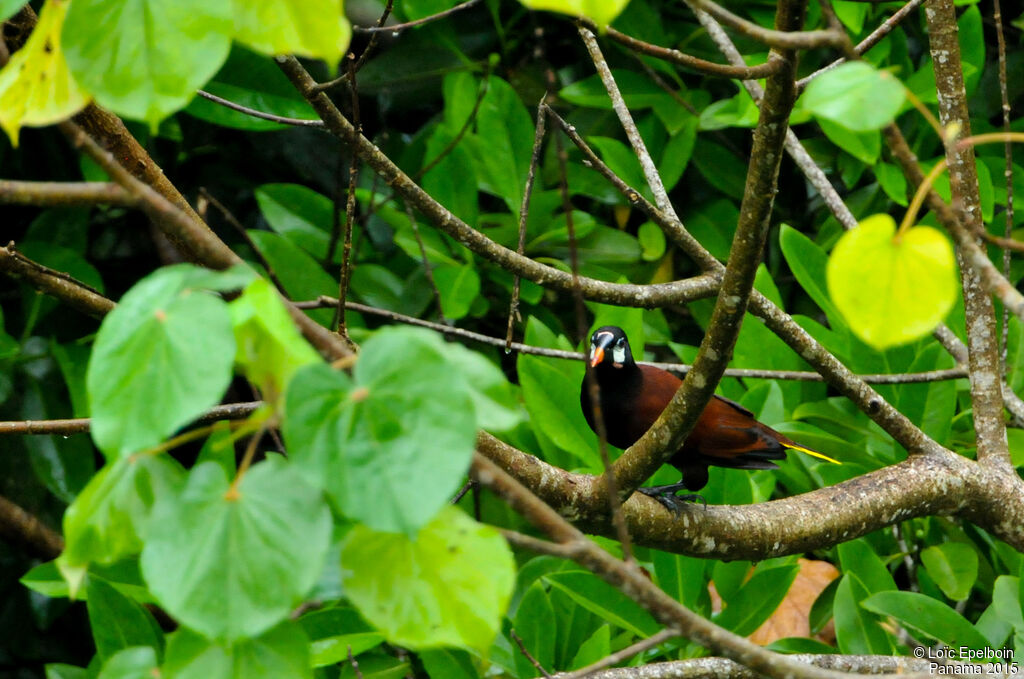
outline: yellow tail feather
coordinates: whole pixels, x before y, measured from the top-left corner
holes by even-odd
[[[784,448],[792,449],[812,456],[838,465],[842,463],[817,451],[816,451],[794,444],[783,444]]]

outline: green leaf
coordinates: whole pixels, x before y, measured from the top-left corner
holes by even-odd
[[[299,621],[310,641],[311,663],[315,668],[346,661],[350,653],[356,656],[383,643],[385,637],[373,630],[358,614],[353,607],[335,607],[311,612],[301,617]]]
[[[629,2],[629,0],[520,0],[521,4],[533,10],[548,10],[572,16],[581,16],[592,20],[602,32],[619,15]]]
[[[298,624],[287,621],[254,638],[242,639],[232,644],[209,640],[186,628],[181,628],[168,636],[164,673],[175,679],[243,679],[257,677],[274,677],[278,679],[312,679],[313,671],[310,664],[309,641]]]
[[[82,668],[61,663],[50,663],[45,666],[46,675],[46,679],[92,679],[93,675],[88,672],[86,668]]]
[[[309,104],[290,83],[272,59],[244,48],[236,43],[220,71],[202,87],[207,92],[237,104],[272,115],[305,120],[319,120],[318,116]],[[288,125],[247,115],[201,97],[195,97],[184,111],[188,114],[213,124],[243,130],[258,131],[288,129]]]
[[[870,130],[862,132],[851,130],[827,119],[821,119],[819,124],[826,137],[852,157],[868,165],[872,165],[877,162],[881,152],[881,136],[878,131]],[[851,183],[855,183],[855,178],[845,178]],[[856,166],[858,171],[864,166]],[[844,158],[840,157],[840,164]]]
[[[534,127],[530,117],[514,89],[502,79],[492,76],[489,80],[488,89],[481,103],[477,118],[477,133],[474,137],[481,184],[481,188],[504,199],[511,213],[517,214],[521,203],[533,145]]]
[[[644,637],[651,636],[659,630],[660,626],[648,612],[619,590],[600,579],[592,573],[583,571],[563,572],[544,575],[545,582],[567,594],[576,603],[603,619],[638,636]]]
[[[868,218],[841,237],[832,253],[827,269],[828,287],[833,300],[855,334],[874,348],[881,350],[918,339],[928,334],[945,318],[957,299],[956,267],[952,248],[943,235],[933,228],[921,226],[911,229],[896,239],[894,219],[881,213]]]
[[[0,21],[3,21],[9,18],[18,12],[26,3],[22,0],[0,0]]]
[[[978,576],[978,553],[970,544],[954,542],[946,542],[923,549],[921,553],[921,560],[929,574],[946,596],[955,601],[966,599]]]
[[[471,306],[480,293],[480,279],[476,270],[471,264],[457,267],[449,266],[438,267],[432,270],[435,283],[441,296],[441,303],[445,318],[452,320],[459,320],[468,314]]]
[[[974,627],[971,623],[953,609],[941,602],[921,593],[902,591],[891,591],[877,593],[864,600],[861,605],[868,610],[881,615],[890,616],[897,620],[915,636],[934,639],[952,648],[958,648],[963,645],[975,649],[981,649],[988,646],[988,642]]]
[[[275,233],[250,229],[247,233],[276,275],[290,298],[297,301],[317,299],[321,295],[337,295],[338,282],[325,272],[315,259],[289,240]],[[330,309],[307,310],[307,314],[321,325],[328,326],[332,319],[334,311]]]
[[[294,184],[263,184],[254,193],[262,215],[273,230],[321,261],[326,259],[333,219],[334,206],[331,199],[305,186]],[[336,255],[342,251],[336,247]]]
[[[68,64],[76,79],[104,106],[123,116],[148,122],[153,129],[160,120],[185,106],[199,88],[217,72],[228,56],[232,34],[231,3],[227,0],[184,0],[170,3],[153,0],[123,0],[116,2],[101,0],[80,0],[71,4],[62,34]]]
[[[527,590],[516,611],[513,628],[530,654],[542,667],[553,668],[555,660],[556,635],[551,626],[552,621],[557,619],[550,597],[540,581],[535,581]],[[520,676],[531,676],[534,670],[533,664],[520,652],[515,660]]]
[[[472,156],[468,144],[461,142],[452,147],[451,145],[461,124],[453,129],[446,125],[437,126],[428,139],[424,159],[425,164],[437,161],[430,170],[423,175],[422,184],[424,190],[466,223],[475,224],[479,216],[479,205],[476,187],[479,183],[474,171]]]
[[[112,460],[153,446],[219,402],[231,379],[235,344],[227,307],[221,299],[196,289],[212,275],[188,265],[179,265],[158,270],[134,286],[102,323],[89,363],[87,382],[92,414],[91,434],[98,447]]]
[[[580,647],[568,669],[577,670],[594,663],[611,654],[611,626],[602,624]]]
[[[411,535],[432,519],[461,484],[474,448],[477,426],[471,391],[443,341],[434,334],[420,329],[393,326],[379,331],[364,343],[352,379],[321,364],[309,366],[295,375],[287,394],[283,432],[293,461],[311,483],[322,485],[345,515],[381,531],[403,531]]]
[[[471,392],[477,419],[478,428],[493,432],[503,432],[512,429],[524,418],[516,393],[503,372],[496,364],[481,354],[455,343],[451,343],[446,346],[447,352],[459,367]]]
[[[838,552],[841,568],[844,573],[851,573],[855,574],[861,586],[870,594],[882,591],[893,591],[897,589],[896,583],[880,557],[876,553],[868,541],[864,538],[842,543],[838,547]]]
[[[158,624],[149,612],[109,583],[94,575],[89,575],[86,587],[88,616],[98,654],[104,661],[108,660],[119,651],[134,646],[149,646],[159,655],[163,646],[163,635]]]
[[[446,649],[424,651],[417,654],[422,663],[430,679],[479,679],[480,675],[473,664],[473,657],[465,651]]]
[[[230,485],[221,466],[206,462],[190,471],[188,482],[178,495],[161,499],[154,509],[149,535],[142,553],[142,571],[150,589],[163,608],[183,624],[210,637],[231,641],[258,634],[281,622],[315,583],[323,567],[329,543],[332,521],[328,508],[321,495],[307,485],[291,465],[278,458],[271,458],[250,468],[236,489]]]
[[[511,595],[515,577],[514,561],[506,542],[495,529],[475,522],[456,507],[447,506],[412,539],[403,534],[377,532],[365,525],[356,525],[344,538],[341,556],[345,593],[368,621],[384,633],[391,643],[414,649],[454,646],[486,651],[499,629]]]
[[[652,222],[646,222],[638,228],[638,240],[642,250],[641,257],[646,261],[654,261],[660,259],[664,254],[666,247],[666,240],[663,232],[657,225]]]
[[[892,644],[877,618],[860,606],[860,602],[869,595],[854,575],[846,573],[842,577],[837,587],[833,604],[833,617],[836,631],[837,645],[841,652],[849,654],[870,654],[889,655],[892,651]]]
[[[157,658],[154,649],[148,646],[127,648],[118,652],[107,660],[104,664],[96,679],[151,679],[159,672]]]
[[[51,0],[43,5],[33,31],[21,49],[14,53],[0,73],[0,125],[9,136],[13,146],[17,147],[20,129],[22,125],[37,126],[50,125],[69,117],[88,104],[89,96],[76,82],[69,70],[61,43],[61,32],[69,7],[68,3]],[[0,10],[4,14],[15,11],[26,3],[20,1],[14,9],[4,6]]]
[[[891,199],[898,204],[905,207],[908,205],[907,192],[907,184],[906,179],[901,170],[894,165],[888,163],[881,162],[874,164],[874,171],[880,185],[887,195]]]
[[[253,281],[240,296],[229,304],[237,349],[235,363],[240,366],[247,377],[259,387],[265,401],[275,403],[280,398],[293,375],[300,368],[311,363],[320,363],[320,357],[301,335],[284,306],[277,292],[267,280],[260,278]]]
[[[893,121],[903,104],[905,96],[903,85],[889,73],[877,70],[865,61],[852,61],[843,64],[814,78],[808,86],[802,98],[803,107],[817,116],[834,122],[852,131],[878,130]]]
[[[332,69],[347,49],[351,36],[351,27],[342,10],[342,3],[329,0],[260,0],[259,2],[237,1],[233,3],[234,10],[233,21],[236,39],[257,51],[271,55],[287,54],[324,59]]]
[[[707,587],[708,578],[706,569],[709,562],[703,559],[656,550],[652,550],[651,558],[658,584],[662,590],[687,607],[701,614],[710,615],[710,599]]]
[[[749,636],[774,612],[785,597],[799,570],[797,563],[757,571],[729,600],[724,610],[714,618],[715,623],[741,636]]]
[[[824,250],[805,235],[783,223],[781,228],[779,240],[782,252],[792,272],[804,290],[825,314],[833,331],[846,327],[841,315],[833,303],[826,289],[826,273],[828,257]]]
[[[175,493],[184,476],[181,466],[167,456],[144,456],[123,458],[107,465],[95,475],[65,512],[63,519],[63,530],[66,547],[56,563],[70,586],[71,597],[75,596],[85,574],[86,567],[90,562],[109,563],[140,552],[154,503],[161,498]]]

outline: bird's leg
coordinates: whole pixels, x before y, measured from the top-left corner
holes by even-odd
[[[638,491],[655,499],[668,509],[675,515],[679,515],[685,502],[701,502],[706,510],[707,502],[701,495],[692,493],[681,495],[677,495],[678,491],[689,489],[683,482],[673,484],[638,488]]]

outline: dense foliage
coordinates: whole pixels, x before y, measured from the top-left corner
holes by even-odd
[[[0,177],[34,181],[108,181],[102,169],[49,126],[93,100],[123,117],[159,167],[244,263],[219,272],[186,263],[143,213],[120,204],[3,208],[2,243],[118,302],[102,320],[70,309],[24,280],[0,277],[0,421],[91,418],[89,434],[0,436],[0,493],[64,536],[59,558],[10,528],[0,546],[0,674],[29,677],[201,677],[530,677],[548,671],[578,669],[663,628],[642,605],[571,560],[511,548],[497,529],[535,530],[494,495],[477,489],[449,505],[465,481],[480,429],[565,470],[601,474],[599,443],[579,409],[582,362],[522,353],[399,324],[401,314],[504,339],[513,288],[520,291],[516,338],[533,347],[579,351],[586,343],[572,294],[522,279],[435,227],[323,129],[257,118],[193,96],[196,89],[296,122],[319,117],[268,55],[286,53],[331,60],[303,62],[319,80],[329,80],[352,32],[334,2],[269,2],[263,15],[242,1],[46,0],[33,35],[0,73]],[[344,113],[434,199],[487,238],[514,251],[542,94],[629,187],[654,198],[572,19],[502,0],[486,0],[442,20],[393,33],[352,34],[353,53],[371,52],[356,76],[328,91]],[[638,545],[635,556],[664,592],[728,630],[749,637],[771,617],[781,633],[759,640],[782,652],[906,655],[923,645],[1024,650],[1024,560],[1016,549],[960,518],[917,517],[809,556],[839,569],[811,585],[812,562],[790,555],[754,563],[697,558]],[[886,232],[878,246],[861,243],[833,282],[828,259],[844,228],[788,158],[782,165],[769,240],[754,286],[857,374],[914,373],[954,368],[957,363],[928,332],[941,320],[966,340],[964,314],[949,248],[934,214],[924,215],[901,251]],[[819,77],[792,111],[791,127],[859,220],[901,219],[913,195],[878,130],[895,117],[925,171],[943,158],[943,142],[903,92],[934,108],[936,90],[923,12],[917,10],[865,54],[866,62]],[[739,82],[689,71],[602,38],[605,57],[684,225],[718,259],[725,262],[740,213],[757,105]],[[701,269],[549,123],[526,221],[522,253],[539,263],[602,281],[656,285],[697,275]],[[726,377],[718,390],[802,444],[843,461],[838,467],[792,453],[776,472],[714,469],[704,495],[709,504],[748,505],[840,483],[905,459],[907,453],[878,424],[822,382]],[[692,363],[715,302],[711,298],[663,305],[586,303],[586,327],[619,324],[646,359]],[[976,444],[968,379],[876,385],[878,392],[938,443],[971,458]],[[1002,129],[998,69],[990,4],[962,2],[957,21],[974,134]],[[359,358],[330,365],[301,337],[274,287],[296,302],[338,295],[341,264],[351,256],[348,300],[370,307],[343,315]],[[611,25],[620,32],[716,62],[724,61],[703,27],[683,3],[632,0]],[[803,372],[813,368],[763,324],[748,315],[735,346],[731,367]],[[982,219],[1001,236],[1008,202],[1002,144],[977,146]],[[834,0],[835,13],[856,44],[903,3]],[[1020,108],[1023,55],[1019,17],[1005,17],[1011,104]],[[1024,324],[1011,316],[1005,331],[1010,388],[1024,388]],[[634,664],[704,656],[703,646],[675,637],[623,662]],[[215,405],[258,400],[245,419],[191,425]],[[399,0],[396,20],[420,19],[453,6],[449,0]],[[732,8],[758,24],[771,27],[776,4],[757,0]],[[838,58],[835,49],[801,51],[801,78]],[[349,1],[351,24],[372,26],[383,7]],[[749,66],[767,61],[765,45],[734,34]],[[1008,429],[1013,466],[1024,466],[1024,432]],[[827,27],[818,3],[809,4],[806,28]],[[333,329],[335,310],[327,306],[306,313]],[[1024,169],[1013,165],[1013,194],[1024,197]],[[921,265],[912,244],[945,252]],[[346,199],[355,202],[351,243],[345,236]],[[55,76],[73,84],[72,89],[39,90]],[[651,481],[670,484],[679,474],[665,466]],[[21,3],[0,0],[0,16],[14,16]],[[785,616],[800,594],[814,604]],[[1016,285],[1024,272],[1013,260],[1007,278]],[[596,537],[609,552],[622,554],[618,541]],[[940,176],[936,188],[949,199],[949,180]]]

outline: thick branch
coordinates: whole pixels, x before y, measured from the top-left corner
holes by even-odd
[[[726,658],[708,657],[686,660],[647,664],[640,668],[632,667],[616,668],[589,674],[587,679],[706,679],[710,677],[717,679],[759,679],[760,675],[752,670]],[[855,674],[874,675],[888,673],[892,674],[927,673],[932,671],[932,661],[910,657],[889,656],[834,655],[793,654],[788,657],[819,667]],[[964,667],[964,674],[970,673],[970,667]],[[555,679],[561,679],[562,675],[555,675]]]
[[[1024,510],[1024,505],[1009,493],[1021,491],[1011,482],[997,493],[1000,502],[1012,504],[1013,508],[1000,508],[993,502],[982,502],[976,495],[985,480],[974,461],[952,455],[941,459],[930,456],[912,456],[906,460],[835,485],[792,497],[745,506],[692,506],[676,518],[648,496],[636,492],[622,504],[628,528],[636,544],[705,558],[757,560],[827,548],[913,517],[969,512],[970,519],[1020,549],[1024,546],[1024,524],[1014,524]],[[590,509],[601,495],[599,477],[571,473],[546,463],[482,432],[477,438],[478,449],[583,531],[615,537],[608,515]]]
[[[977,434],[979,463],[1000,465],[1005,471],[1012,472],[1005,426],[1002,415],[1003,405],[1000,387],[1002,375],[993,303],[982,283],[980,272],[965,262],[962,256],[960,262],[966,318],[969,355],[969,369],[974,423]],[[946,130],[955,125],[965,137],[970,135],[970,123],[963,80],[955,10],[952,0],[932,0],[925,10],[929,31],[929,41],[935,72],[940,121]],[[973,147],[950,143],[945,146],[954,204],[959,205],[966,220],[966,231],[974,233],[986,230],[982,222],[977,172]],[[968,234],[964,235],[977,247],[977,242]]]
[[[138,201],[141,208],[159,229],[174,242],[181,244],[182,251],[191,253],[195,260],[213,269],[225,269],[243,262],[190,208],[186,210],[172,202],[150,185],[138,179],[119,163],[111,153],[102,149],[92,137],[74,123],[67,121],[59,124],[61,130],[76,149],[82,149],[116,182]],[[348,356],[352,352],[337,336],[315,322],[282,297],[292,319],[311,343],[324,354],[333,358]],[[159,176],[166,182],[160,171]]]
[[[536,496],[480,453],[474,456],[471,471],[476,480],[497,494],[515,510],[566,548],[572,559],[589,569],[610,584],[616,587],[651,613],[658,621],[693,641],[762,674],[780,679],[847,679],[844,673],[818,668],[795,660],[791,657],[773,653],[712,623],[683,606],[656,586],[637,564],[622,562],[588,539]]]

